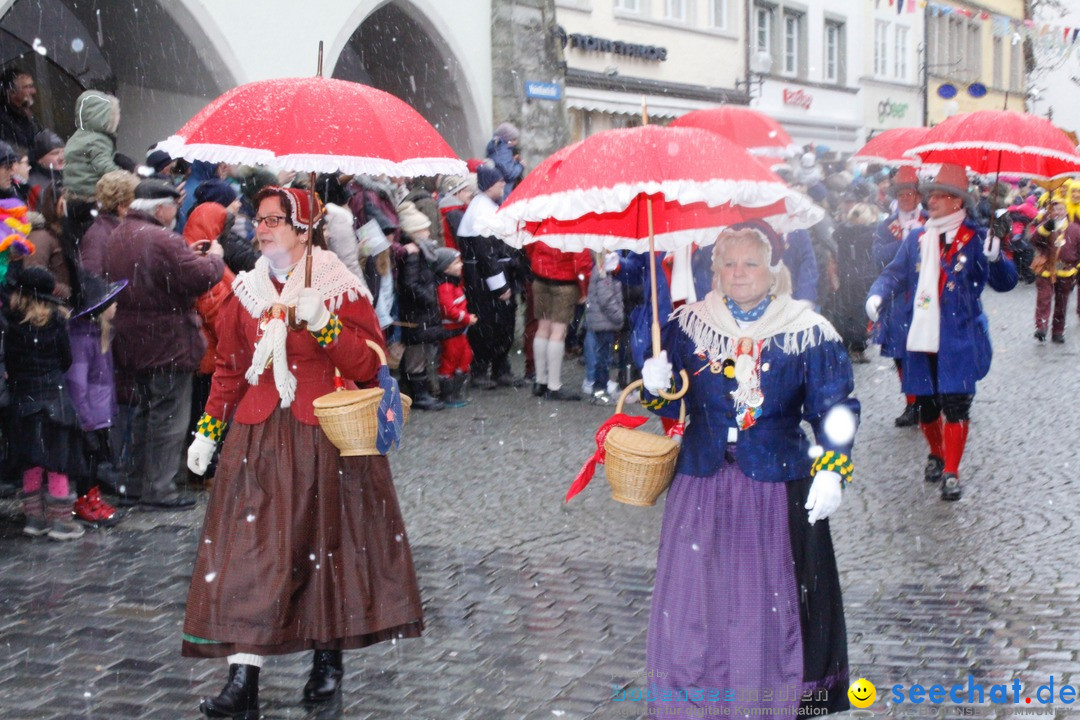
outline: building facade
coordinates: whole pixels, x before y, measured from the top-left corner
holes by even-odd
[[[850,153],[862,145],[864,117],[859,97],[865,27],[866,3],[841,0],[747,0],[749,36],[748,50],[753,80],[759,81],[752,105],[780,121],[796,143],[822,145],[837,153]]]
[[[882,2],[871,9],[865,23],[867,42],[863,43],[859,83],[861,87],[860,100],[863,113],[862,121],[867,139],[884,130],[901,127],[921,126],[923,122],[924,97],[922,68],[925,26],[925,12],[913,1],[896,5]]]
[[[1024,24],[1026,10],[1024,0],[982,0],[978,3],[959,0],[944,2],[935,1],[926,3],[926,98],[925,125],[935,125],[953,114],[984,109],[1005,109],[1023,112],[1026,108],[1026,74],[1023,37],[1012,28]]]
[[[555,0],[565,65],[565,100],[572,139],[577,140],[602,130],[640,124],[644,99],[651,121],[664,122],[696,109],[727,103],[746,104],[749,98],[745,85],[745,7],[742,0]]]
[[[169,136],[213,98],[239,84],[266,78],[312,76],[316,73],[318,44],[324,40],[323,75],[364,82],[401,97],[429,120],[463,158],[482,152],[492,128],[492,0],[349,0],[317,0],[307,4],[284,0],[129,0],[123,2],[89,3],[76,0],[0,0],[0,26],[8,33],[5,62],[18,61],[34,74],[39,90],[39,120],[66,136],[74,130],[71,107],[82,87],[91,86],[117,93],[123,111],[118,140],[119,151],[141,160],[148,146]]]

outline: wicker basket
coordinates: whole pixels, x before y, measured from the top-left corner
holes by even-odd
[[[609,431],[604,441],[606,475],[612,490],[612,498],[617,501],[637,506],[652,506],[669,485],[673,477],[680,444],[669,437],[629,428],[615,427]],[[615,412],[622,413],[625,400],[631,390],[643,383],[640,379],[626,386],[621,394]],[[680,422],[685,421],[685,403],[680,404]]]
[[[315,399],[313,403],[314,413],[326,435],[339,450],[341,456],[379,455],[376,445],[378,430],[378,408],[383,396],[383,389],[377,388],[350,390],[339,389]],[[408,420],[412,399],[402,394],[403,423]],[[382,364],[386,364],[386,356],[379,345],[369,340],[367,344],[377,353]]]

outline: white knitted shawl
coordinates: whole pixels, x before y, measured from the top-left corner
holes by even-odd
[[[797,354],[817,345],[824,340],[840,340],[839,334],[825,318],[814,312],[809,302],[793,300],[789,295],[780,295],[772,300],[762,317],[752,323],[741,327],[726,305],[721,294],[711,290],[701,302],[684,305],[671,315],[693,342],[696,354],[705,354],[710,363],[735,357],[737,343],[740,338],[749,337],[756,343],[763,340],[762,349],[769,347],[775,342],[785,354]]]
[[[290,370],[286,354],[287,318],[268,317],[267,313],[274,305],[295,306],[300,292],[304,287],[304,264],[307,259],[302,259],[287,279],[279,294],[271,278],[271,267],[268,259],[264,256],[258,259],[253,270],[239,273],[231,287],[247,312],[261,323],[262,334],[256,344],[252,362],[244,377],[252,385],[257,385],[268,364],[272,363],[275,386],[281,398],[281,407],[288,408],[295,398],[297,380]],[[346,299],[354,301],[361,297],[372,300],[371,292],[346,267],[334,253],[313,247],[311,287],[317,289],[332,313],[336,312]]]

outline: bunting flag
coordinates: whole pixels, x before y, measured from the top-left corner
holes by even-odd
[[[905,2],[905,0],[897,0],[897,14],[900,14],[902,12]]]
[[[1080,28],[1065,27],[1055,24],[1038,22],[1032,19],[1022,19],[980,10],[976,11],[968,8],[954,6],[928,0],[897,0],[897,13],[906,5],[909,12],[914,12],[917,1],[919,6],[928,9],[930,17],[939,17],[953,15],[989,23],[994,37],[1008,38],[1013,46],[1027,39],[1037,45],[1040,51],[1055,54],[1062,58],[1069,56],[1077,49]]]

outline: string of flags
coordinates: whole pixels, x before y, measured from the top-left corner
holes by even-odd
[[[929,0],[874,0],[876,10],[881,8],[887,3],[888,8],[895,8],[897,14],[928,10],[930,17],[939,17],[953,15],[990,23],[992,32],[995,37],[1008,38],[1012,44],[1017,44],[1025,40],[1030,40],[1043,48],[1065,54],[1070,54],[1077,47],[1080,36],[1080,27],[1067,27],[1039,22],[1029,19],[1020,19],[995,13],[950,5]]]

